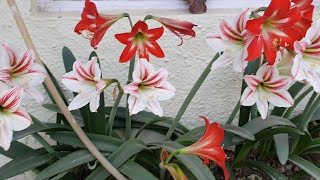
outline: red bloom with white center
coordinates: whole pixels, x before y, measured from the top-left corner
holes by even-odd
[[[86,0],[85,5],[85,6],[81,15],[81,20],[76,26],[74,30],[77,34],[81,34],[85,33],[84,36],[89,39],[91,39],[91,47],[96,48],[99,43],[102,39],[106,32],[117,20],[118,20],[125,16],[123,14],[119,15],[110,15],[102,14],[98,13],[96,6],[93,2],[90,2],[90,0]]]
[[[100,94],[107,86],[105,81],[101,79],[101,71],[99,65],[97,61],[97,57],[92,57],[91,61],[88,61],[85,65],[78,61],[74,62],[73,66],[73,70],[63,75],[62,79],[62,83],[70,90],[79,94],[72,100],[68,107],[69,110],[74,110],[82,107],[89,103],[90,103],[90,112],[96,112],[99,106]]]
[[[136,52],[138,52],[139,58],[144,58],[148,60],[149,60],[149,53],[157,57],[162,58],[165,56],[161,48],[157,42],[155,41],[157,40],[163,35],[164,29],[163,27],[156,28],[152,29],[148,29],[148,25],[143,21],[138,21],[133,27],[131,32],[127,33],[117,34],[115,36],[120,42],[126,45],[126,46],[122,53],[120,57],[120,63],[124,63],[128,61],[133,58]]]
[[[236,20],[234,24],[230,25],[224,20],[221,21],[219,26],[220,30],[220,34],[218,35],[209,36],[206,41],[215,52],[219,52],[223,51],[224,52],[212,65],[212,71],[223,66],[233,63],[234,70],[239,72],[243,72],[247,65],[249,61],[246,61],[248,54],[246,46],[247,46],[247,41],[246,43],[247,36],[253,36],[245,30],[245,27],[250,15],[250,9],[246,9],[246,10],[242,12]]]
[[[35,88],[42,84],[47,74],[45,69],[40,65],[34,62],[34,56],[32,50],[28,50],[19,58],[16,52],[12,49],[6,44],[4,44],[3,47],[4,50],[2,58],[0,61],[0,81],[2,81],[10,87],[22,87],[25,93],[39,102],[43,102],[43,97],[40,92]]]
[[[291,6],[291,0],[272,0],[270,4],[262,16],[248,21],[246,27],[247,30],[257,36],[252,39],[249,39],[250,43],[248,47],[248,60],[251,61],[261,56],[261,53],[264,52],[269,65],[273,65],[276,58],[277,46],[288,47],[292,47],[294,41],[299,40],[303,37],[307,29],[310,27],[311,23],[309,16],[312,15],[313,7],[311,4],[312,0],[304,1],[299,1],[295,0],[296,4]],[[302,16],[306,16],[305,18]]]
[[[189,36],[191,38],[196,36],[196,34],[193,28],[198,25],[185,21],[180,21],[167,18],[152,16],[151,18],[159,22],[163,25],[169,30],[181,39],[181,44],[180,42],[179,46],[183,44],[183,39],[185,36]]]
[[[220,127],[220,126],[217,122],[210,124],[209,120],[205,117],[201,116],[199,116],[205,120],[206,129],[202,137],[195,143],[189,146],[182,149],[178,150],[178,154],[191,154],[196,155],[203,159],[204,161],[203,163],[207,165],[209,164],[209,160],[213,161],[216,163],[223,169],[225,178],[226,180],[229,179],[229,174],[225,166],[226,154],[221,146],[221,144],[224,138],[224,129]]]
[[[154,71],[153,65],[145,59],[139,59],[136,64],[132,75],[133,79],[133,82],[123,87],[124,92],[130,94],[129,99],[128,97],[129,111],[130,115],[135,114],[147,108],[155,114],[159,116],[163,116],[163,110],[160,106],[159,101],[163,101],[172,98],[175,94],[175,89],[167,80],[168,74],[167,70],[162,68],[158,71]]]
[[[290,78],[280,76],[279,73],[275,67],[264,64],[259,69],[256,75],[244,75],[244,79],[248,86],[244,91],[241,98],[241,105],[246,106],[251,106],[256,103],[257,104],[257,108],[260,113],[262,118],[264,119],[267,117],[268,109],[268,102],[278,107],[289,107],[293,105],[294,101],[289,93],[286,89],[290,84],[291,80]]]
[[[10,146],[12,139],[13,131],[20,131],[24,129],[25,129],[31,125],[32,121],[31,117],[29,116],[27,112],[20,108],[21,101],[21,97],[23,93],[23,89],[18,87],[17,87],[4,91],[0,91],[0,145],[6,152],[10,147]]]
[[[291,71],[294,78],[296,80],[300,81],[305,80],[311,84],[316,92],[320,93],[320,71],[319,73],[320,67],[320,20],[318,20],[311,26],[307,32],[305,37],[300,41],[296,41],[294,45],[294,49],[296,53],[296,55],[294,59],[294,63]]]

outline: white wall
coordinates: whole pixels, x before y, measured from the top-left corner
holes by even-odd
[[[171,100],[161,103],[164,110],[164,115],[169,116],[174,116],[177,112],[187,94],[203,70],[214,55],[210,48],[206,44],[205,39],[208,34],[217,32],[218,22],[223,18],[230,20],[241,11],[237,9],[231,9],[225,10],[222,9],[218,10],[211,10],[207,13],[202,15],[197,15],[189,14],[188,11],[170,12],[158,12],[153,14],[156,15],[190,21],[198,25],[196,29],[197,37],[187,41],[181,46],[177,46],[179,43],[179,39],[167,31],[159,42],[166,55],[166,59],[157,59],[152,57],[151,60],[157,69],[164,66],[170,73],[169,78],[171,83],[176,87],[177,91],[176,96]],[[34,42],[42,59],[59,79],[64,74],[64,70],[62,62],[61,51],[62,47],[66,46],[70,48],[78,59],[85,61],[92,50],[89,41],[77,35],[72,30],[80,18],[80,12],[74,13],[50,13],[38,12],[31,4],[29,0],[18,0],[18,5]],[[182,118],[182,123],[190,127],[198,126],[203,124],[202,120],[197,117],[203,114],[213,121],[225,122],[227,118],[240,96],[241,74],[234,72],[231,67],[227,67],[215,72],[211,73],[192,102],[186,113]],[[97,52],[101,60],[104,77],[111,78],[116,78],[125,83],[127,75],[128,64],[119,64],[118,59],[124,47],[113,36],[114,34],[129,31],[129,26],[126,20],[121,20],[110,29],[98,48]],[[17,48],[20,52],[25,50],[25,46],[7,5],[5,0],[0,0],[0,43],[8,43],[12,46]],[[37,103],[25,103],[27,110],[43,121],[54,121],[55,115],[42,108]],[[134,21],[141,19],[148,13],[136,12],[131,12]],[[109,104],[113,103],[112,94],[113,88],[109,88],[107,94],[107,101]],[[0,157],[0,166],[8,160]],[[29,138],[30,145],[35,147],[33,139]],[[153,22],[151,26],[159,26],[159,24]],[[46,104],[51,101],[46,97]]]

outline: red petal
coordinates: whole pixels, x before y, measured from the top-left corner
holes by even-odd
[[[251,42],[249,42],[248,48],[247,46],[248,55],[247,59],[248,61],[252,61],[256,59],[261,56],[263,48],[262,44],[262,40],[259,36],[255,37]]]
[[[163,27],[159,27],[159,28],[150,29],[145,31],[145,33],[147,36],[149,41],[155,41],[157,40],[163,35],[164,29]]]
[[[128,44],[123,51],[120,57],[120,60],[118,60],[122,63],[124,63],[132,59],[134,56],[137,50],[137,46],[133,46],[132,44]]]
[[[279,14],[288,12],[289,9],[291,4],[290,0],[272,0],[268,7],[267,8],[264,14],[264,16],[266,16],[270,17],[271,16],[275,14],[273,13]]]
[[[134,35],[139,32],[146,32],[144,31],[148,30],[148,25],[143,21],[139,20],[133,27],[131,32],[132,34],[133,35]]]
[[[246,24],[246,27],[245,28],[252,33],[256,35],[260,35],[262,30],[262,26],[266,20],[266,17],[262,16],[263,17],[255,18],[257,19],[248,20]]]
[[[132,39],[132,34],[130,33],[123,33],[121,34],[117,34],[116,33],[115,38],[123,44],[128,44],[132,42],[133,38]]]
[[[148,42],[146,45],[146,47],[150,53],[157,57],[161,58],[165,57],[164,53],[158,43],[154,41],[150,41],[152,42]]]
[[[108,27],[101,28],[94,32],[93,38],[91,40],[91,46],[94,48],[98,47],[97,46],[100,42],[104,36],[106,32],[109,28],[111,26],[106,26]]]

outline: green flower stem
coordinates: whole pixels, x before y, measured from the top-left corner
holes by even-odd
[[[298,104],[302,101],[305,97],[306,96],[312,91],[313,91],[313,88],[311,87],[309,88],[305,91],[297,98],[296,98],[295,102],[293,106],[287,109],[283,116],[285,118],[289,118],[289,117]]]
[[[152,19],[154,17],[152,15],[149,15],[145,16],[145,17],[143,21],[145,21],[149,19]]]
[[[234,108],[226,123],[227,124],[231,124],[235,117],[239,111],[240,107],[240,101],[238,101],[238,102]]]
[[[32,135],[47,151],[47,152],[51,154],[55,152],[55,151],[51,145],[45,140],[44,139],[44,138],[37,133],[32,134]]]
[[[166,160],[164,165],[170,164],[169,163],[170,161],[174,156],[179,154],[180,152],[180,150],[179,150],[177,151],[176,151],[170,154],[168,158]]]
[[[251,119],[253,119],[257,117],[258,116],[257,105],[256,104],[252,106],[251,109]]]
[[[167,138],[170,139],[181,118],[185,112],[195,95],[206,78],[209,74],[211,70],[211,65],[212,67],[213,62],[217,60],[219,56],[219,53],[217,53],[207,66],[198,79],[194,85],[183,103],[178,112],[171,126],[166,135]]]
[[[108,122],[107,131],[107,135],[111,136],[113,126],[114,122],[114,119],[116,115],[117,110],[119,106],[121,100],[124,93],[122,88],[119,82],[117,80],[118,85],[117,86],[119,90],[119,93],[115,101],[111,111],[110,114]]]
[[[131,124],[132,124],[131,120],[131,116],[129,114],[129,108],[128,101],[129,95],[127,95],[126,100],[126,122],[125,135],[126,139],[129,139],[131,135],[131,128],[132,128]],[[134,70],[135,60],[135,55],[130,61],[129,67],[128,78],[127,84],[129,84],[132,80],[132,74]],[[130,16],[129,15],[127,16],[130,24],[131,28],[133,28],[133,24]]]

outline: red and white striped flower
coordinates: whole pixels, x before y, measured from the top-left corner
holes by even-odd
[[[0,145],[6,152],[9,148],[12,140],[13,131],[20,131],[24,129],[25,129],[31,125],[32,121],[31,117],[29,116],[27,112],[20,108],[21,101],[21,97],[23,93],[23,89],[19,87],[16,87],[11,89],[3,91],[0,90]]]
[[[320,20],[319,20],[313,24],[308,30],[305,37],[300,41],[296,41],[294,44],[294,49],[296,53],[296,55],[294,59],[294,63],[292,69],[292,74],[295,80],[301,81],[304,80],[311,84],[316,92],[320,93],[320,72],[319,74],[320,66]]]
[[[22,87],[26,95],[28,95],[36,100],[36,101],[41,102],[43,101],[43,97],[39,91],[35,88],[43,83],[46,76],[46,72],[44,68],[40,65],[34,62],[34,56],[32,50],[28,50],[20,57],[18,57],[17,53],[6,44],[3,44],[4,51],[2,57],[0,61],[0,81],[2,81],[10,87]]]
[[[268,102],[275,106],[280,107],[289,107],[293,105],[294,101],[289,93],[286,88],[290,85],[291,79],[286,77],[280,77],[278,70],[274,66],[270,66],[264,63],[259,69],[255,75],[247,75],[243,77],[248,86],[244,91],[241,98],[241,105],[246,106],[251,106],[256,104],[259,112],[264,120],[267,116],[268,110]]]
[[[246,45],[246,39],[250,39],[245,36],[251,36],[247,31],[246,33],[245,27],[250,15],[250,9],[245,9],[247,10],[243,11],[232,25],[229,24],[224,20],[221,21],[219,26],[220,30],[220,34],[218,35],[209,36],[207,39],[208,44],[212,47],[215,52],[219,52],[223,51],[223,54],[213,63],[212,68],[213,70],[225,65],[233,63],[234,70],[239,72],[243,72],[246,67],[248,63],[246,59],[248,55]]]
[[[100,95],[107,85],[105,81],[101,79],[101,71],[99,65],[97,61],[97,57],[92,57],[90,61],[88,61],[85,65],[78,61],[74,62],[73,66],[73,70],[63,75],[62,79],[62,83],[70,90],[79,94],[77,95],[68,106],[68,110],[74,110],[82,107],[89,103],[90,103],[89,107],[91,112],[96,112],[99,106]]]
[[[153,65],[145,59],[141,59],[137,61],[134,69],[132,77],[133,77],[133,82],[129,84],[124,87],[124,92],[130,95],[128,101],[129,107],[129,111],[130,115],[138,113],[146,108],[150,110],[155,114],[161,116],[163,115],[163,110],[160,106],[159,101],[163,101],[172,98],[175,94],[175,89],[167,80],[168,75],[168,71],[162,68],[158,71],[154,71]]]

